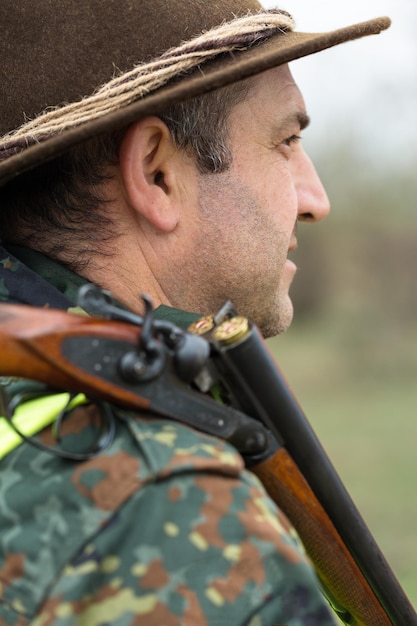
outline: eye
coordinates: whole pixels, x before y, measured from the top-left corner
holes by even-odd
[[[282,143],[287,146],[290,147],[293,145],[297,144],[302,138],[301,136],[297,135],[293,135],[283,141]]]

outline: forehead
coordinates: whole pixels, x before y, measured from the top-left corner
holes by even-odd
[[[258,121],[265,124],[270,122],[274,125],[284,120],[293,118],[300,121],[301,126],[305,127],[304,118],[307,119],[305,104],[300,90],[293,77],[288,64],[266,71],[251,79],[250,88],[245,99],[236,108],[233,116],[236,121],[245,119],[252,122]]]

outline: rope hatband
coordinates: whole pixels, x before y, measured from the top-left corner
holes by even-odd
[[[279,32],[291,31],[294,26],[293,18],[286,12],[278,10],[271,10],[233,20],[208,31],[176,48],[171,49],[154,61],[139,65],[130,71],[114,78],[99,89],[92,95],[80,101],[46,111],[0,139],[0,160],[7,158],[31,145],[42,141],[67,130],[115,111],[139,99],[161,87],[173,78],[193,69],[223,53],[247,48]]]

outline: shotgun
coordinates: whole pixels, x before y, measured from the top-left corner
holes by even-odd
[[[417,615],[318,440],[256,327],[245,318],[238,316],[229,302],[217,314],[201,318],[186,331],[168,322],[154,319],[151,301],[144,296],[145,314],[143,318],[119,308],[109,294],[92,285],[86,285],[80,289],[79,305],[92,316],[0,303],[0,376],[17,377],[38,381],[56,389],[69,391],[133,410],[149,410],[229,441],[242,455],[248,468],[259,477],[270,496],[295,527],[317,572],[329,601],[342,622],[349,626],[417,626]],[[4,415],[15,429],[12,417],[5,402]],[[32,440],[17,430],[22,439]]]

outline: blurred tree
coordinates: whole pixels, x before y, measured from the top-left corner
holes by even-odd
[[[389,322],[416,325],[417,311],[417,288],[415,284],[415,273],[417,269],[417,184],[415,174],[417,159],[400,168],[373,169],[354,152],[351,140],[336,148],[327,148],[325,153],[316,155],[315,161],[332,203],[332,212],[326,221],[314,227],[299,225],[299,246],[295,258],[299,270],[292,289],[297,321],[305,321],[330,310],[343,310],[360,318],[362,324],[368,319]]]

